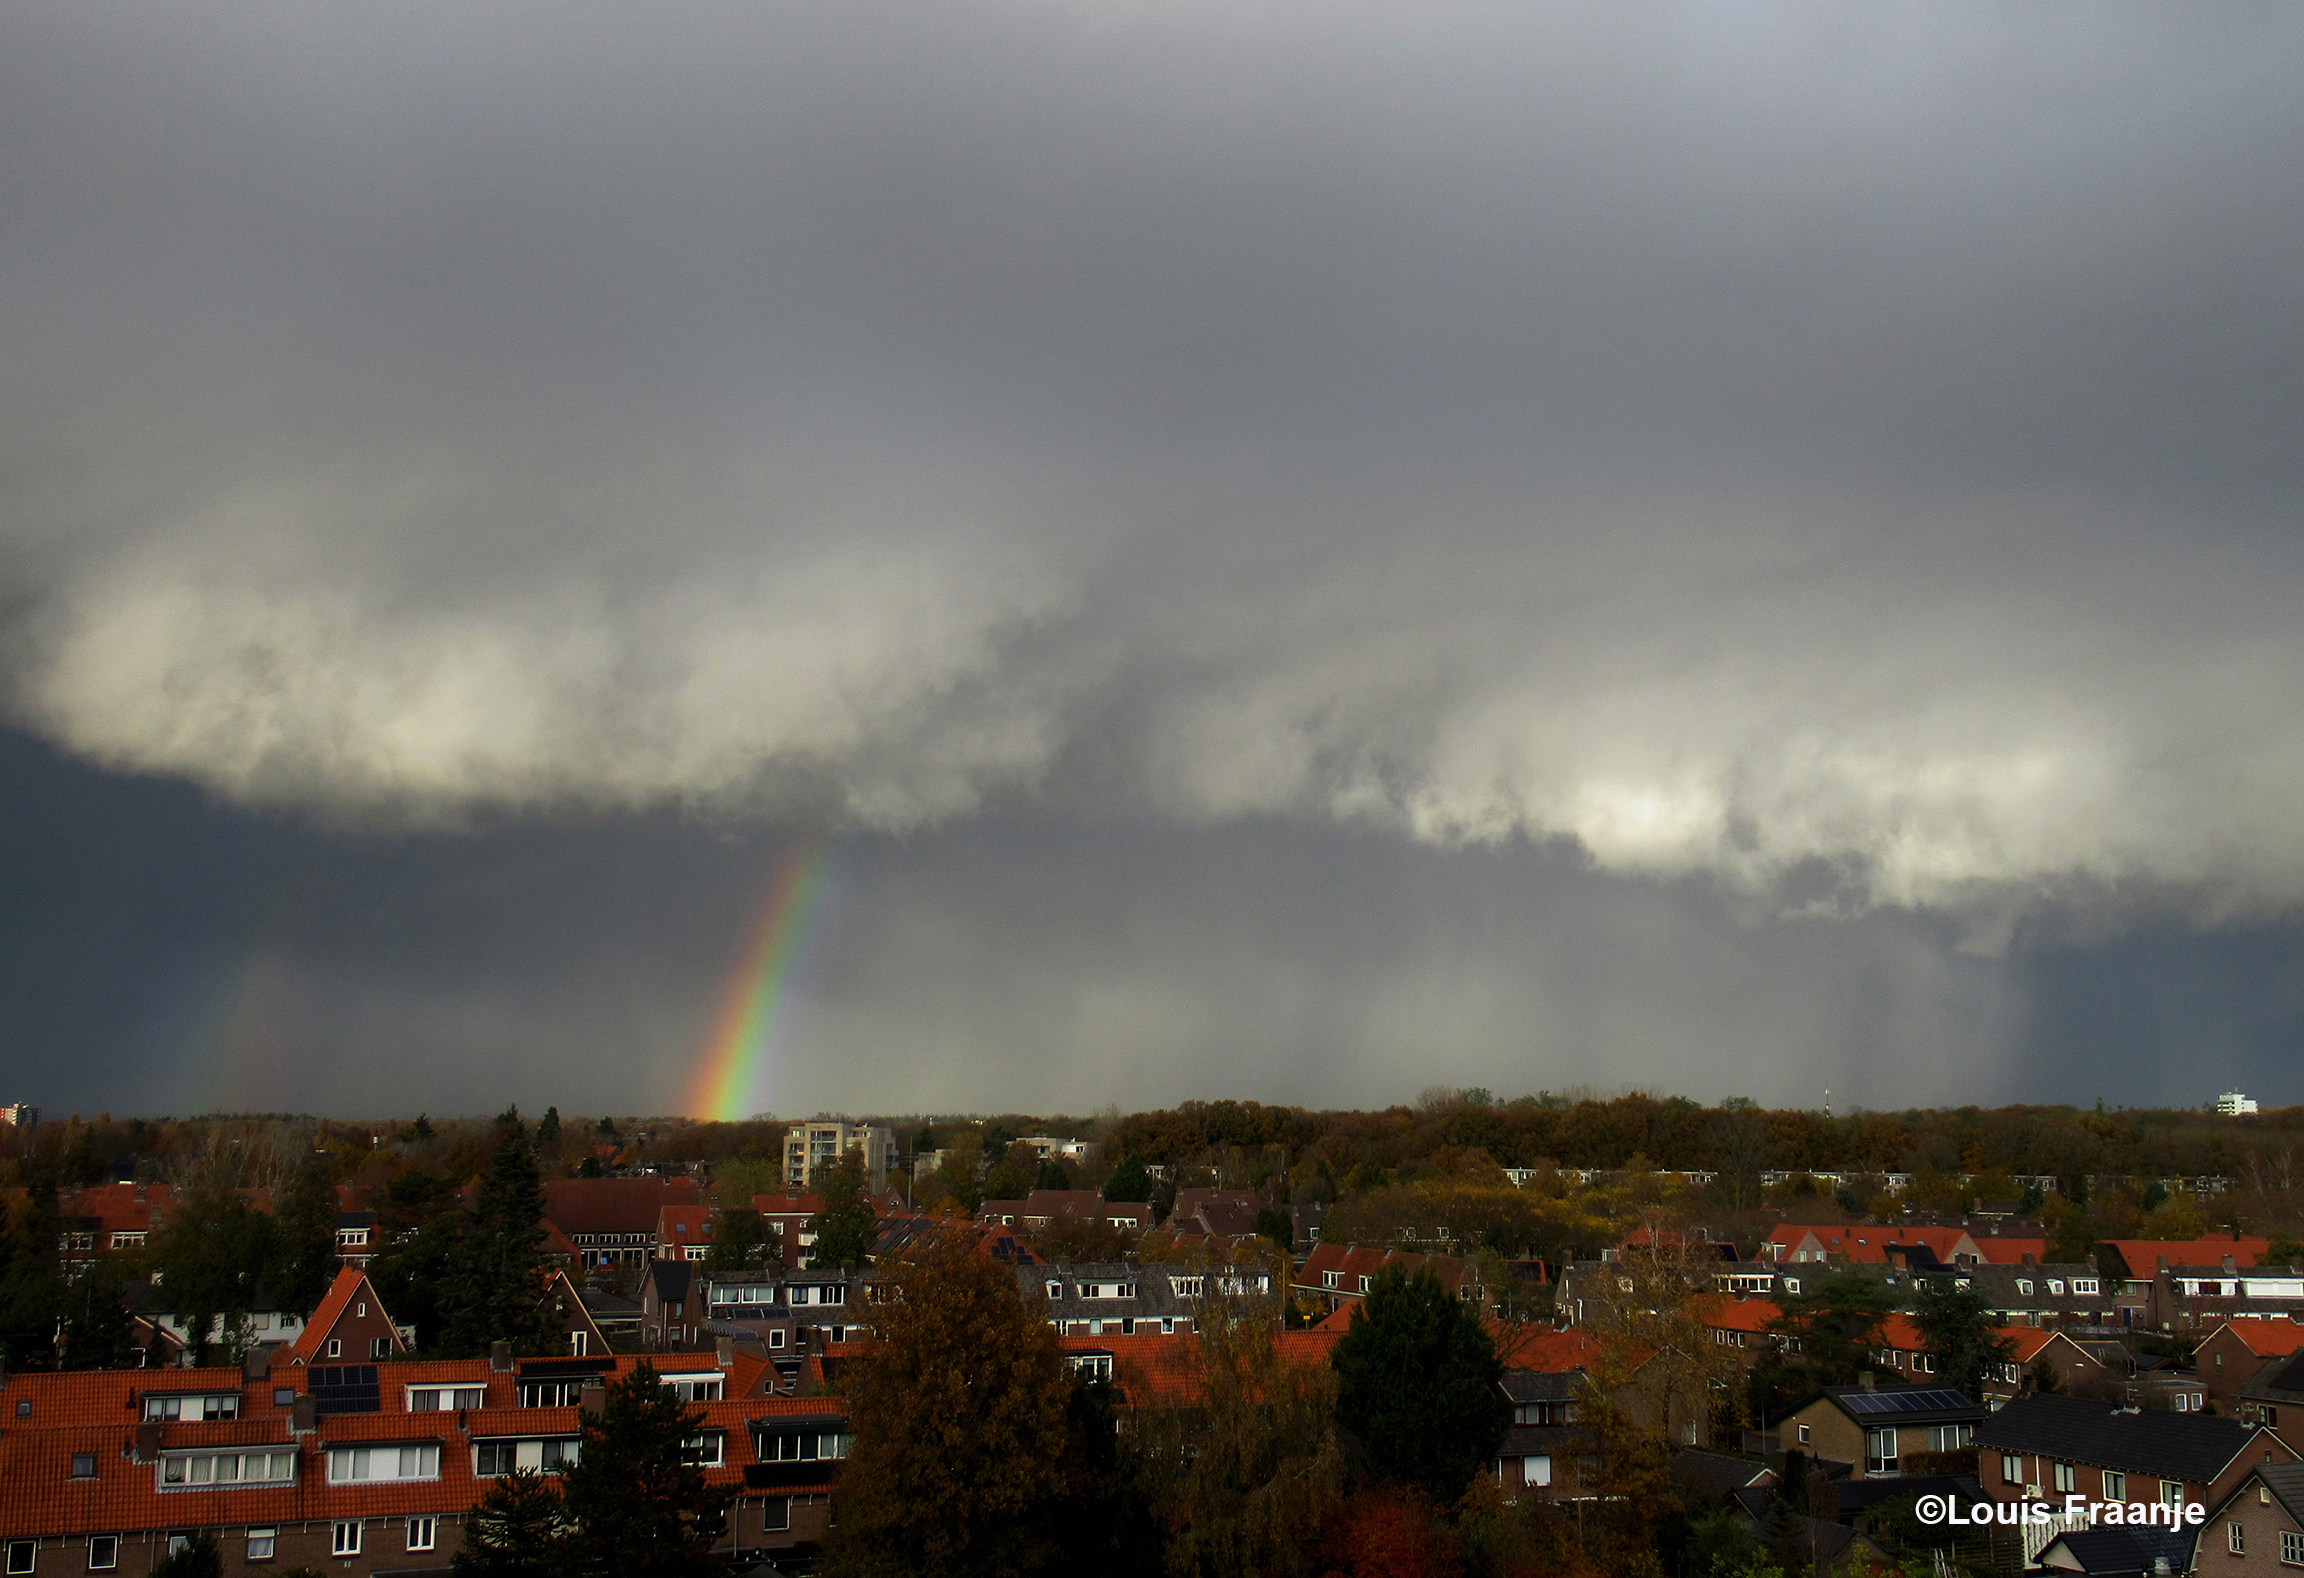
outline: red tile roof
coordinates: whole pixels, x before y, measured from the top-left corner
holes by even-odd
[[[325,1351],[325,1341],[354,1299],[365,1290],[366,1299],[375,1303],[379,1314],[389,1325],[389,1316],[369,1283],[365,1270],[354,1266],[341,1267],[331,1287],[309,1319],[297,1340],[287,1351],[292,1363],[306,1364]],[[396,1351],[405,1351],[405,1346],[395,1330],[392,1340]]]

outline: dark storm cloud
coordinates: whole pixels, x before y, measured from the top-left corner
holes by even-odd
[[[1282,892],[1374,838],[1471,884],[1492,860],[1526,902],[1655,915],[1651,956],[1701,967],[1710,882],[1730,925],[1793,912],[1842,925],[1765,943],[1783,982],[1825,980],[1831,948],[1888,949],[1883,979],[1982,1046],[2022,1045],[2022,984],[1975,984],[1945,945],[1988,955],[2052,925],[2093,947],[2121,917],[2282,918],[2304,897],[2297,410],[2304,409],[2304,25],[2291,9],[1418,7],[115,7],[17,5],[0,22],[0,660],[13,719],[93,764],[190,780],[229,801],[384,831],[606,816],[601,827],[838,825],[923,873],[997,838],[1145,837],[1137,870],[1263,849]],[[1396,961],[1364,1001],[1326,964],[1271,1036],[1401,1049],[1433,1001],[1457,1003],[1472,1037],[1571,1011],[1433,913],[1352,946]],[[1113,1022],[1186,1027],[1210,961],[1147,932]],[[379,993],[375,1019],[489,1022],[488,990],[439,1004],[371,938],[340,990]],[[1000,1018],[1052,1013],[1120,1048],[1075,996],[1104,966],[1052,937],[1045,978],[953,1044],[991,1045]],[[844,998],[846,1037],[968,961],[891,933],[867,957],[943,961]],[[1842,1020],[1790,1032],[1791,993],[1767,994],[1789,1046],[1886,1045]],[[1105,916],[1159,913],[1106,848]],[[957,867],[917,905],[969,936]],[[644,998],[684,1025],[690,980]],[[1405,984],[1419,926],[1436,974]],[[1620,1027],[1639,993],[1594,993]]]

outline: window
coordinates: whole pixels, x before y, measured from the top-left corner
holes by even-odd
[[[337,1484],[378,1480],[436,1479],[439,1473],[439,1446],[435,1442],[392,1446],[330,1448],[328,1454],[328,1482]]]
[[[2227,1551],[2234,1555],[2245,1555],[2245,1534],[2243,1525],[2237,1519],[2227,1522]]]
[[[1074,1355],[1071,1360],[1071,1366],[1075,1374],[1093,1382],[1107,1382],[1113,1377],[1113,1359],[1111,1354],[1089,1353]]]
[[[333,1359],[340,1358],[342,1354],[342,1343],[340,1339],[330,1338],[326,1346],[326,1357]]]
[[[708,1376],[692,1375],[664,1377],[666,1384],[670,1385],[679,1401],[686,1403],[721,1401],[723,1393],[723,1378],[717,1374]]]
[[[581,1358],[588,1356],[588,1342],[589,1334],[585,1331],[580,1329],[570,1332],[570,1347],[572,1356]]]
[[[408,1519],[406,1534],[406,1549],[411,1552],[424,1552],[436,1549],[437,1519],[431,1516],[416,1516]]]
[[[246,1533],[246,1559],[250,1562],[271,1560],[275,1557],[277,1530],[271,1527],[252,1527]]]
[[[96,1455],[92,1453],[77,1453],[70,1456],[69,1477],[73,1479],[90,1479],[96,1476]]]
[[[1798,1278],[1788,1276],[1781,1279],[1784,1293],[1797,1295],[1800,1291],[1800,1283]]]
[[[772,1532],[787,1531],[790,1527],[791,1497],[771,1497],[764,1499],[762,1506],[764,1531]]]
[[[1522,1465],[1523,1485],[1530,1487],[1547,1487],[1552,1483],[1551,1468],[1551,1457],[1547,1454],[1523,1456]]]
[[[1811,1441],[1811,1427],[1804,1423],[1797,1426],[1798,1440],[1801,1445],[1808,1445]]]
[[[89,1571],[109,1571],[118,1568],[119,1537],[111,1535],[91,1536],[88,1544],[87,1563]]]
[[[1973,1439],[1974,1425],[1963,1423],[1929,1426],[1930,1451],[1935,1452],[1957,1451],[1970,1445]]]
[[[786,1330],[781,1327],[771,1328],[768,1334],[768,1347],[775,1349],[783,1348],[786,1344]]]
[[[34,1570],[34,1564],[37,1542],[30,1540],[15,1540],[7,1543],[5,1550],[5,1572],[9,1574],[31,1574]]]
[[[331,1553],[336,1557],[361,1555],[363,1523],[358,1520],[340,1520],[333,1523]]]
[[[759,1439],[758,1459],[763,1462],[802,1462],[840,1460],[848,1457],[849,1438],[843,1433],[832,1431],[764,1435]]]
[[[284,1483],[294,1480],[296,1453],[291,1449],[166,1454],[160,1462],[160,1483],[162,1490],[246,1483]]]
[[[1323,1286],[1328,1289],[1338,1289],[1341,1284],[1341,1273],[1337,1271],[1325,1271],[1323,1275]]]
[[[146,1396],[143,1416],[146,1420],[193,1421],[235,1419],[239,1416],[239,1394],[172,1394]]]
[[[2304,1534],[2294,1530],[2284,1530],[2281,1534],[2281,1562],[2285,1565],[2304,1566]]]
[[[1366,1294],[1370,1291],[1372,1283],[1372,1277],[1363,1274],[1358,1280],[1360,1293]]]
[[[2047,1283],[2048,1292],[2052,1296],[2062,1298],[2064,1291],[2064,1285],[2062,1279],[2050,1279]]]
[[[2075,1279],[2072,1284],[2074,1295],[2095,1296],[2100,1293],[2100,1282],[2096,1279]]]
[[[273,1402],[276,1407],[292,1407],[296,1393],[292,1387],[276,1387],[273,1392]]]
[[[1176,1329],[1175,1319],[1171,1317],[1163,1317],[1161,1321],[1161,1330],[1163,1335],[1173,1335]]]
[[[1893,1426],[1867,1430],[1867,1472],[1878,1475],[1896,1475],[1899,1471],[1898,1432]]]
[[[2015,1283],[2016,1289],[2020,1296],[2029,1297],[2033,1294],[2033,1285],[2031,1281],[2023,1279],[2017,1279]]]
[[[2183,1500],[2183,1487],[2180,1482],[2161,1480],[2159,1502],[2165,1506],[2181,1507]]]
[[[2053,1489],[2060,1494],[2073,1492],[2076,1487],[2076,1472],[2073,1464],[2058,1462],[2051,1467]]]
[[[524,1408],[576,1406],[583,1381],[575,1379],[521,1381],[517,1390],[519,1405]]]
[[[578,1442],[572,1438],[547,1439],[482,1441],[475,1445],[475,1474],[481,1477],[490,1477],[509,1473],[519,1468],[546,1472],[578,1458]]]
[[[391,1350],[390,1338],[378,1337],[371,1340],[371,1359],[380,1360],[388,1357]]]
[[[683,1456],[688,1463],[705,1467],[719,1467],[724,1461],[724,1433],[708,1432],[686,1438],[683,1443]]]
[[[407,1395],[408,1412],[454,1411],[460,1409],[478,1409],[484,1406],[484,1388],[409,1388]],[[531,1402],[528,1392],[538,1383],[524,1383],[520,1389],[521,1406],[559,1406],[563,1404]]]
[[[2125,1501],[2127,1488],[2124,1473],[2107,1470],[2103,1474],[2103,1490],[2104,1498],[2109,1501]]]

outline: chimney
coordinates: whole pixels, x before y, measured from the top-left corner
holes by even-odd
[[[1868,1370],[1858,1373],[1858,1385],[1863,1391],[1870,1392],[1876,1389],[1876,1377],[1873,1371]]]
[[[148,1185],[140,1181],[135,1184],[133,1191],[133,1200],[136,1205],[146,1205],[148,1198]]]
[[[598,1415],[604,1411],[606,1389],[599,1377],[593,1376],[585,1380],[579,1389],[578,1398],[580,1411],[587,1415]]]
[[[2033,1253],[2027,1251],[2022,1254],[2021,1263],[2027,1267],[2036,1267],[2038,1263],[2037,1258]]]
[[[2090,1252],[2084,1257],[2086,1266],[2092,1271],[2099,1271],[2098,1258],[2094,1252]]]
[[[2237,1268],[2235,1257],[2231,1254],[2227,1254],[2222,1257],[2222,1270],[2228,1273],[2236,1272]]]
[[[150,1464],[156,1460],[162,1437],[163,1421],[152,1420],[140,1423],[136,1433],[134,1449],[134,1461],[140,1464]]]
[[[490,1368],[493,1373],[510,1373],[514,1368],[511,1344],[508,1340],[497,1340],[491,1344],[490,1355]]]
[[[309,1434],[317,1428],[317,1400],[309,1391],[300,1393],[295,1397],[292,1407],[291,1429],[293,1434]]]
[[[2168,1269],[2169,1263],[2166,1255],[2156,1256],[2156,1271],[2164,1273]]]
[[[715,1337],[715,1358],[717,1367],[723,1370],[732,1368],[734,1345],[733,1335],[721,1334]]]
[[[244,1382],[251,1385],[259,1383],[268,1376],[271,1365],[271,1347],[260,1343],[249,1347],[244,1359]]]

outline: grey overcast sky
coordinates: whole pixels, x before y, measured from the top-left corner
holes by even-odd
[[[0,1098],[78,1109],[674,1110],[771,868],[811,834],[831,851],[755,1107],[1063,1110],[1229,1094],[1311,1104],[1384,1103],[1438,1082],[1870,1103],[2304,1096],[2304,13],[2291,6],[785,5],[122,6],[21,0],[0,21]]]

